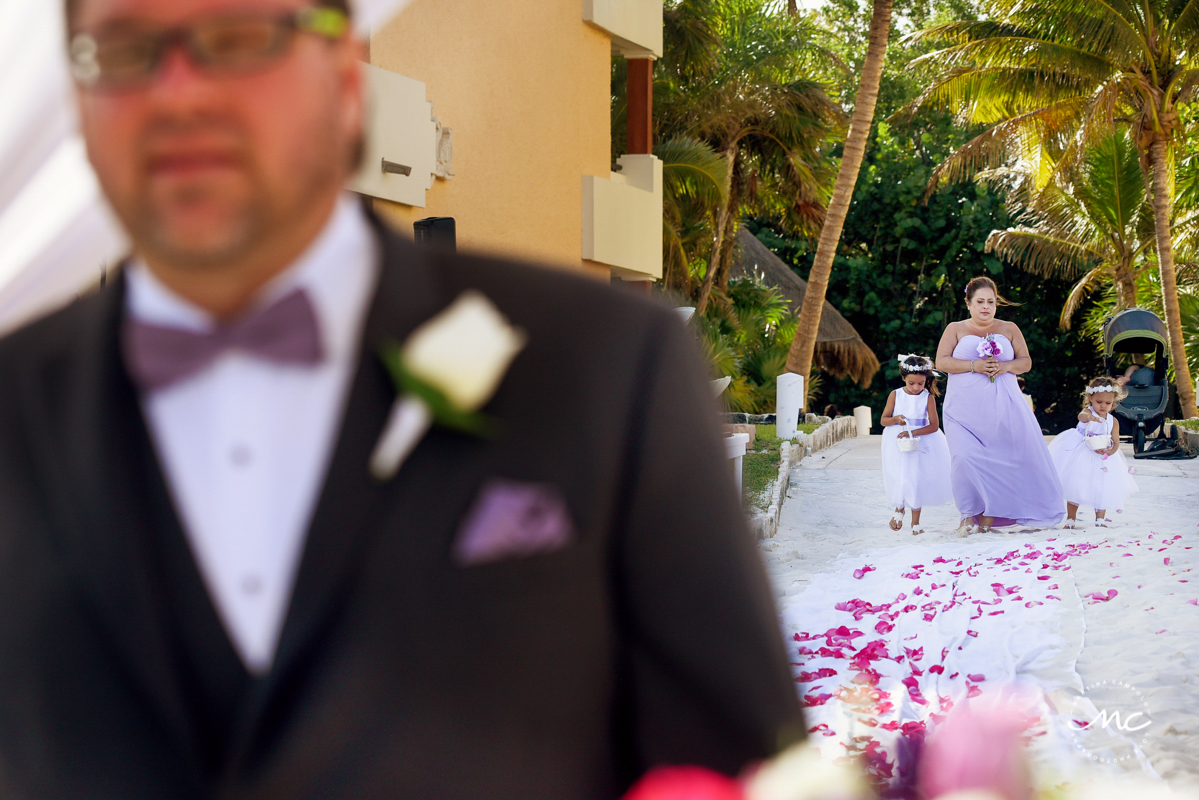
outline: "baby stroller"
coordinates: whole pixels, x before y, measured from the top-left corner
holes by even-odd
[[[1166,378],[1168,366],[1168,335],[1166,326],[1155,313],[1141,308],[1130,308],[1115,315],[1104,325],[1105,367],[1108,375],[1114,377],[1121,373],[1117,370],[1115,355],[1119,353],[1134,354],[1148,363],[1133,372],[1125,386],[1126,396],[1117,403],[1114,410],[1123,434],[1133,442],[1135,459],[1175,459],[1196,457],[1179,442],[1176,430],[1165,434],[1165,420],[1173,399],[1173,392]]]

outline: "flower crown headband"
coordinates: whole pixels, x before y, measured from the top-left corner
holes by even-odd
[[[934,368],[934,362],[929,358],[921,356],[917,354],[900,354],[897,358],[902,373],[931,373],[934,375],[940,375]],[[920,363],[913,365],[907,364],[906,361],[913,358],[919,359]]]
[[[1116,387],[1108,384],[1097,386],[1090,386],[1085,389],[1086,394],[1090,395],[1107,392],[1114,393],[1117,391]]]

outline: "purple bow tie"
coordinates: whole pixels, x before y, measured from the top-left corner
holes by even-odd
[[[150,392],[165,388],[199,371],[230,349],[241,350],[267,360],[289,364],[316,365],[324,358],[318,322],[311,300],[302,289],[295,289],[268,307],[208,332],[198,332],[146,323],[126,317],[123,341],[123,354],[131,376],[142,391]]]

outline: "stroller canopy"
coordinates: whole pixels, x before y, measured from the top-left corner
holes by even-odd
[[[1131,308],[1117,314],[1104,325],[1104,333],[1105,355],[1110,358],[1114,353],[1153,353],[1160,347],[1162,353],[1168,352],[1167,328],[1160,318],[1152,312],[1141,308]]]

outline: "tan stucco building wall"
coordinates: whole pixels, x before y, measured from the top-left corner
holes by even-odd
[[[437,180],[426,195],[426,207],[420,208],[376,200],[376,209],[399,229],[411,234],[413,221],[434,215],[455,217],[459,250],[483,250],[607,276],[608,267],[581,259],[583,175],[610,176],[610,74],[611,44],[608,35],[583,21],[579,2],[547,2],[543,0],[416,0],[390,23],[371,34],[370,64],[424,82],[435,115],[453,131],[453,180]]]

